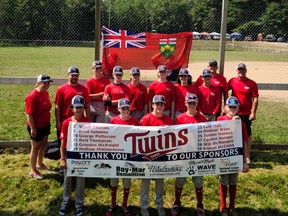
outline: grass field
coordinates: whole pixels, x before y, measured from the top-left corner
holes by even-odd
[[[29,168],[29,157],[28,153],[29,149],[6,149],[0,156],[0,164],[1,168],[0,173],[1,178],[0,185],[1,190],[0,197],[0,216],[16,216],[25,215],[34,216],[58,215],[58,210],[62,200],[62,189],[63,177],[57,173],[58,162],[49,160],[44,162],[52,168],[52,170],[43,172],[45,179],[41,181],[35,180],[28,176]],[[287,196],[288,184],[288,171],[287,167],[288,155],[288,151],[252,151],[252,163],[250,171],[246,174],[240,173],[236,202],[236,207],[238,208],[239,216],[286,216],[288,213],[288,200]],[[107,208],[110,203],[109,180],[103,179],[87,178],[86,181],[85,215],[104,215]],[[218,181],[217,176],[210,176],[204,178],[204,198],[203,200],[207,216],[220,216],[219,210],[219,200]],[[183,216],[196,215],[195,207],[196,205],[193,185],[190,179],[187,184],[184,186],[182,200],[183,207],[179,215]],[[133,216],[140,216],[139,201],[140,181],[136,179],[132,180],[131,194],[129,199],[130,209]],[[165,179],[165,208],[168,216],[174,199],[174,179]],[[157,215],[153,199],[154,195],[153,191],[154,183],[151,184],[150,203],[152,216]],[[122,187],[118,192],[118,203],[121,204],[122,194]],[[73,202],[68,215],[74,215]],[[120,211],[115,216],[123,215]]]

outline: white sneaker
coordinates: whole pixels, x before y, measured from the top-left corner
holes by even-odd
[[[141,215],[144,216],[149,216],[149,213],[148,209],[145,209],[141,208]]]

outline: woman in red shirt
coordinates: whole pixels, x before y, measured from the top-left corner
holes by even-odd
[[[31,140],[31,149],[30,156],[31,170],[29,174],[32,177],[39,180],[44,179],[38,169],[48,169],[43,163],[43,159],[45,151],[47,147],[48,136],[50,133],[51,124],[50,126],[50,111],[52,106],[50,100],[48,91],[50,84],[52,81],[49,76],[43,74],[38,76],[37,81],[36,88],[30,92],[30,93],[26,98],[26,108],[27,122],[26,120],[27,127]],[[36,167],[36,163],[38,164]]]

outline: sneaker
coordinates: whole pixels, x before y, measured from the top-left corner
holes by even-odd
[[[229,212],[229,216],[238,216],[238,213],[236,209],[234,208],[232,209],[230,209]]]
[[[126,216],[131,216],[131,214],[128,208],[129,207],[123,206],[122,207],[123,215]]]
[[[221,212],[221,216],[229,216],[228,213],[228,209],[224,208],[226,209],[223,209],[219,212]]]
[[[149,216],[150,215],[148,209],[145,209],[141,208],[141,215],[144,216]]]
[[[42,180],[44,178],[42,174],[38,171],[36,171],[38,170],[34,171],[33,170],[29,172],[29,175],[33,178],[37,179],[38,180]]]
[[[171,216],[177,216],[179,212],[180,206],[181,205],[175,204],[174,203],[171,209]]]
[[[60,216],[64,216],[66,214],[67,208],[65,207],[61,207],[58,213],[59,213]]]
[[[110,206],[106,211],[106,212],[105,216],[112,216],[115,211],[117,207],[117,205],[113,206]]]
[[[83,207],[80,207],[76,209],[75,215],[78,216],[82,216],[83,214]]]
[[[50,170],[50,168],[46,166],[46,165],[42,163],[41,165],[37,165],[36,168],[39,170]]]
[[[165,213],[165,209],[162,207],[157,207],[158,215],[159,216],[165,216],[166,214]]]
[[[205,212],[203,208],[198,207],[197,209],[198,215],[199,216],[205,216]]]

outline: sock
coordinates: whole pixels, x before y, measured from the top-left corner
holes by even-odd
[[[123,199],[122,207],[125,207],[126,209],[128,200],[130,189],[130,188],[124,188]]]
[[[197,207],[201,208],[202,210],[203,208],[203,201],[202,203],[203,197],[203,187],[199,187],[201,188],[195,188],[196,195],[197,201]]]
[[[175,200],[174,204],[180,205],[181,203],[180,198],[181,200],[182,188],[179,188],[175,186]]]
[[[235,185],[229,185],[229,209],[234,209],[235,207],[236,190],[237,186]]]
[[[221,206],[221,210],[224,209],[226,209],[226,204],[227,190],[227,186],[225,185],[220,184],[220,196]]]
[[[112,187],[111,185],[110,189],[111,193],[111,205],[112,207],[116,205],[116,201],[117,189],[117,185],[116,187]]]

